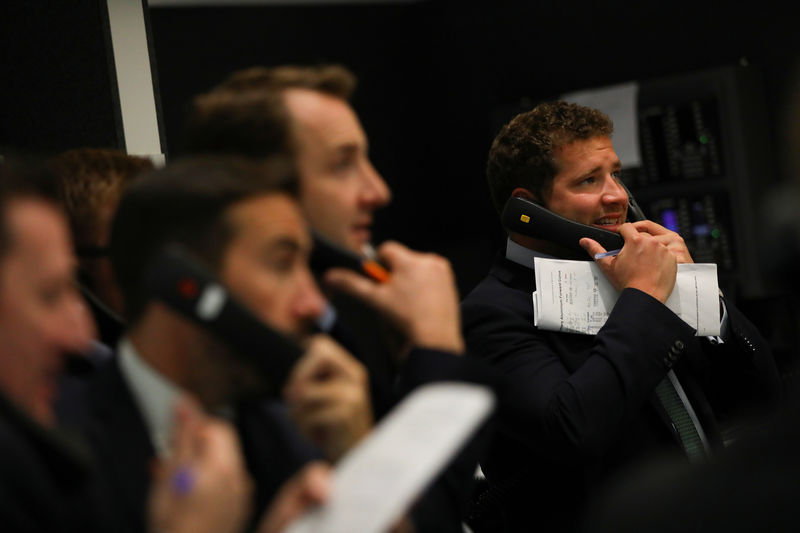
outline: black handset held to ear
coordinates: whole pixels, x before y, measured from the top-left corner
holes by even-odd
[[[146,286],[151,296],[166,304],[173,310],[204,328],[225,343],[261,373],[267,385],[269,394],[279,395],[282,388],[293,366],[305,351],[290,337],[277,331],[259,319],[234,298],[218,280],[185,249],[177,245],[169,245],[151,264],[146,279]]]
[[[341,267],[353,270],[380,282],[386,282],[390,276],[388,269],[376,260],[358,255],[339,246],[316,232],[312,232],[313,240],[313,247],[310,259],[310,265],[313,271],[321,272],[334,267]]]
[[[579,240],[584,237],[592,238],[604,247],[608,251],[620,249],[624,244],[624,239],[617,233],[576,222],[556,214],[542,206],[521,197],[510,197],[506,204],[502,216],[502,223],[506,230],[556,243],[578,253],[586,253],[579,244]],[[626,186],[620,182],[628,197],[628,203],[627,222],[646,220],[645,215]]]
[[[536,238],[553,242],[578,253],[586,254],[585,250],[579,245],[579,240],[584,237],[592,238],[607,250],[620,249],[624,243],[623,238],[617,233],[572,221],[526,199],[519,197],[512,197],[506,202],[502,215],[502,225],[509,231]]]

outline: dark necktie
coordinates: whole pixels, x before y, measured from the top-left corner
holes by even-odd
[[[668,374],[656,387],[655,392],[657,396],[671,420],[679,436],[683,448],[691,463],[696,463],[704,461],[707,455],[697,427]]]

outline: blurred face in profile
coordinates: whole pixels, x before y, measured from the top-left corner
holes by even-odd
[[[225,215],[234,234],[225,251],[219,275],[233,295],[261,319],[275,328],[300,340],[311,331],[312,326],[324,310],[326,303],[317,286],[309,267],[308,260],[312,245],[306,223],[295,200],[284,194],[274,193],[247,199],[232,206]]]
[[[272,192],[245,198],[229,206],[222,216],[229,236],[215,274],[231,295],[258,319],[303,345],[314,330],[317,319],[325,309],[326,303],[315,282],[308,263],[312,245],[310,233],[296,200],[285,193]],[[270,384],[249,358],[244,358],[221,339],[188,322],[182,321],[187,327],[177,334],[174,327],[170,334],[182,342],[181,353],[190,354],[191,364],[179,365],[181,371],[165,370],[174,381],[193,393],[207,408],[217,407],[236,400],[261,395]],[[269,346],[265,346],[265,353],[269,354]]]
[[[0,260],[0,388],[5,396],[40,424],[49,426],[54,424],[52,404],[57,391],[57,384],[66,354],[86,352],[95,333],[91,318],[74,284],[75,260],[66,221],[58,210],[44,201],[31,198],[10,199],[3,209],[3,224],[8,242],[8,247]]]
[[[336,97],[308,89],[292,88],[284,93],[285,102],[292,117],[292,125],[297,154],[297,165],[300,177],[300,201],[303,212],[313,229],[339,245],[358,254],[371,239],[371,229],[374,211],[388,204],[391,198],[390,189],[369,161],[367,138],[354,111],[346,101]]]

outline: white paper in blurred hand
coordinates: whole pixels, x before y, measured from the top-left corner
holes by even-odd
[[[333,473],[331,497],[325,505],[310,511],[287,528],[287,533],[384,533],[409,507],[494,408],[495,397],[488,387],[466,383],[439,382],[421,386],[410,394],[387,415],[368,437],[339,461]]]

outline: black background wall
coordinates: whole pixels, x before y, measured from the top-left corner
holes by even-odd
[[[439,1],[290,7],[152,8],[150,13],[168,146],[177,146],[185,105],[192,95],[209,88],[234,69],[260,64],[341,62],[354,70],[361,82],[354,102],[370,138],[372,158],[394,192],[394,203],[378,216],[377,236],[397,238],[417,248],[435,250],[456,260],[460,285],[465,291],[481,277],[500,235],[482,175],[486,154],[498,124],[524,99],[533,101],[573,90],[680,73],[746,61],[762,70],[769,101],[770,123],[776,127],[767,134],[777,137],[781,107],[800,44],[788,15],[751,3],[748,8],[715,8],[711,2],[671,2],[516,2],[468,3]]]
[[[185,106],[192,96],[213,86],[232,70],[257,64],[340,62],[352,69],[361,80],[354,103],[370,139],[372,159],[394,191],[394,203],[377,215],[376,239],[395,238],[415,248],[440,252],[452,260],[462,293],[470,289],[484,274],[502,235],[490,203],[483,172],[488,147],[499,125],[521,106],[565,92],[634,80],[644,80],[746,62],[762,74],[770,130],[764,132],[774,148],[775,167],[764,180],[763,189],[786,177],[784,161],[792,154],[783,144],[784,109],[790,94],[800,92],[795,76],[800,50],[800,41],[790,7],[766,2],[747,2],[730,5],[704,0],[626,2],[616,1],[467,2],[432,0],[414,2],[210,7],[150,7],[149,15],[168,156],[177,148]],[[23,143],[58,149],[85,144],[114,146],[118,141],[107,68],[98,10],[103,1],[65,2],[16,2],[16,9],[3,8],[4,97],[0,106],[0,144]],[[741,302],[781,354],[794,354],[797,311],[793,303],[778,295],[762,300]]]
[[[116,96],[116,80],[108,31],[108,22],[105,1],[91,0],[49,2],[40,0],[9,0],[0,4],[0,154],[11,150],[38,153],[46,153],[79,146],[125,148]]]

